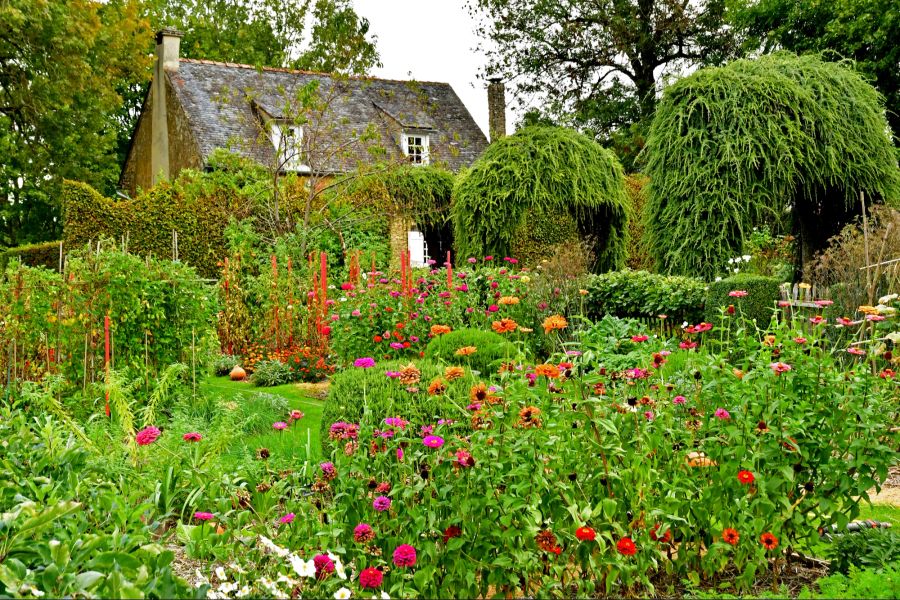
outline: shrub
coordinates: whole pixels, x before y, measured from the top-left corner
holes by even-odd
[[[705,320],[715,323],[719,322],[720,310],[730,305],[734,305],[736,310],[741,312],[746,319],[756,322],[757,326],[764,329],[768,327],[778,300],[780,296],[780,284],[779,279],[741,273],[713,283],[709,285],[706,301],[706,313]],[[728,294],[733,291],[747,291],[747,297],[732,297]]]
[[[217,354],[212,362],[213,371],[216,376],[224,376],[228,375],[234,367],[240,365],[241,360],[240,356],[225,354]]]
[[[626,176],[625,183],[632,215],[629,221],[629,237],[628,256],[626,262],[628,268],[636,271],[641,270],[653,270],[653,257],[644,237],[645,217],[645,208],[649,178],[641,174],[631,174]]]
[[[699,321],[702,316],[705,297],[705,284],[698,279],[686,277],[657,275],[644,271],[623,270],[592,276],[588,284],[587,316],[595,320],[607,315],[623,317],[647,317],[654,318],[663,313],[673,321],[680,322],[684,320],[691,322]]]
[[[42,266],[54,270],[59,270],[59,261],[60,241],[50,241],[41,243],[31,244],[10,248],[0,252],[0,271],[3,271],[10,262],[14,260],[20,260],[22,264],[31,267],[37,267]]]
[[[900,597],[900,564],[895,562],[880,569],[859,569],[855,567],[851,567],[848,575],[837,573],[821,579],[816,582],[819,592],[815,593],[805,588],[798,598],[835,598],[858,599],[892,599]]]
[[[428,388],[431,382],[444,376],[444,367],[428,360],[420,360],[413,364],[421,373],[419,382],[411,385],[404,384],[396,377],[390,377],[387,373],[396,373],[412,363],[401,361],[380,362],[373,368],[348,368],[334,376],[323,409],[321,425],[321,438],[324,454],[329,454],[335,443],[329,439],[330,426],[335,422],[364,423],[376,429],[384,429],[383,419],[390,416],[401,416],[421,424],[427,423],[443,417],[456,418],[464,417],[464,405],[457,406],[444,399],[466,386],[469,377],[447,382],[447,396],[429,394]]]
[[[286,384],[291,382],[293,378],[293,374],[289,366],[278,360],[264,360],[256,362],[251,380],[254,386],[261,387],[269,387]]]
[[[428,344],[425,350],[425,358],[432,361],[456,365],[464,365],[479,372],[485,376],[495,373],[502,362],[506,360],[516,360],[519,356],[519,351],[514,344],[506,340],[503,336],[492,331],[486,331],[478,329],[461,329],[433,338]],[[463,355],[456,354],[459,349],[466,347],[473,347],[477,349],[473,354]]]
[[[828,549],[828,557],[831,561],[830,568],[832,573],[849,574],[851,567],[878,569],[890,564],[900,561],[900,535],[890,529],[865,529],[858,532],[835,536],[831,545]]]

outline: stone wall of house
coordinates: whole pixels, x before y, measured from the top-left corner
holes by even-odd
[[[170,80],[166,77],[166,110],[169,145],[169,166],[170,178],[174,179],[183,168],[200,169],[204,166],[186,114],[177,100]],[[151,149],[152,145],[152,104],[154,100],[152,93],[148,95],[137,126],[120,182],[120,187],[125,190],[133,197],[136,193],[138,188],[149,189],[152,185]]]
[[[391,260],[390,267],[393,269],[399,269],[400,263],[400,258],[408,249],[408,233],[413,223],[411,219],[399,216],[391,216],[389,223],[389,235],[391,254]]]

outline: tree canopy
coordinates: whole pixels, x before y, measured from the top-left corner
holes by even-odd
[[[462,256],[507,255],[522,224],[530,218],[551,218],[554,212],[566,212],[576,221],[582,233],[591,236],[595,244],[596,268],[604,270],[623,266],[626,254],[627,223],[629,214],[623,169],[613,153],[586,136],[569,129],[559,127],[531,126],[493,143],[475,163],[457,178],[451,210],[457,253]]]
[[[724,67],[702,69],[667,88],[652,123],[645,150],[650,184],[645,235],[660,271],[710,277],[723,273],[727,260],[740,254],[744,239],[756,225],[779,222],[799,235],[805,263],[858,210],[859,194],[863,191],[871,201],[900,200],[900,177],[878,92],[846,65],[783,52],[751,60],[738,60]]]
[[[730,56],[736,47],[731,28],[726,26],[725,0],[703,0],[697,3],[678,0],[553,0],[469,0],[470,11],[484,19],[477,29],[491,64],[489,75],[501,75],[513,83],[519,97],[539,100],[542,112],[593,134],[597,139],[614,146],[622,160],[630,161],[641,148],[642,128],[635,124],[648,123],[654,112],[660,79],[686,66],[719,63]]]

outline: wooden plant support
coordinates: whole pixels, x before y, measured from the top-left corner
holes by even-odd
[[[105,348],[104,356],[105,358],[105,371],[107,384],[109,383],[111,350],[110,327],[110,316],[107,314],[104,318],[104,326]],[[110,418],[111,414],[109,402],[109,390],[107,389],[105,393],[105,413],[107,418]]]

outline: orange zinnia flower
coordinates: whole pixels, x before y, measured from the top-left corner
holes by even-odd
[[[724,528],[722,535],[722,540],[731,545],[736,545],[740,538],[739,534],[735,529],[731,528]]]
[[[542,325],[544,329],[546,334],[549,334],[551,331],[563,329],[567,327],[567,322],[565,318],[560,315],[555,315],[548,317],[544,320]]]
[[[512,296],[505,296],[498,299],[498,304],[503,305],[517,305],[520,301],[518,297]]]
[[[460,356],[468,356],[475,353],[478,349],[474,346],[465,346],[467,347],[462,347],[456,350],[455,355]]]
[[[778,545],[778,539],[771,532],[765,532],[760,537],[760,542],[767,550],[771,550],[775,549]]]
[[[495,332],[500,333],[514,332],[517,329],[518,325],[514,320],[508,318],[504,318],[499,321],[494,321],[492,324],[492,328]]]
[[[449,381],[463,377],[465,375],[465,371],[462,367],[454,366],[450,366],[445,369],[444,373],[444,377]]]
[[[559,377],[559,370],[556,365],[548,364],[541,364],[536,366],[535,365],[534,373],[539,376],[545,376],[549,378],[555,378]]]
[[[449,333],[451,332],[451,327],[444,325],[433,325],[430,330],[431,336],[437,336]]]
[[[446,390],[446,385],[444,381],[440,377],[436,377],[430,384],[428,388],[428,394],[434,396],[443,394]]]

